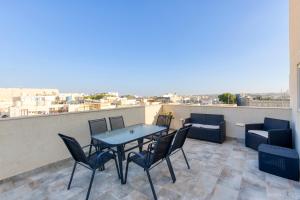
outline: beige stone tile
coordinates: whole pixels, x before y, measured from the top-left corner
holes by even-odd
[[[217,184],[213,191],[210,199],[213,200],[221,200],[219,199],[226,200],[236,200],[238,198],[239,190],[233,189],[229,187],[227,187],[223,185]]]
[[[174,155],[171,159],[177,180],[174,184],[172,181],[165,161],[150,171],[157,195],[160,200],[175,200],[179,199],[186,200],[237,199],[248,199],[255,200],[264,199],[275,200],[279,199],[288,200],[300,200],[300,186],[299,182],[292,181],[259,171],[257,157],[257,152],[245,147],[243,144],[231,139],[222,144],[217,144],[195,140],[188,139],[184,148],[192,169],[188,170],[181,151]],[[0,183],[0,199],[11,200],[29,200],[33,199],[44,200],[55,200],[68,199],[73,200],[84,199],[87,192],[88,185],[91,177],[91,171],[79,166],[76,171],[72,185],[71,190],[67,191],[67,186],[74,162],[71,159],[56,165],[44,168],[34,172],[15,177],[9,181]],[[145,172],[139,167],[133,164],[130,165],[127,185],[120,184],[113,161],[106,164],[106,170],[102,172],[97,171],[91,193],[91,200],[97,199],[114,200],[124,199],[125,200],[137,199],[142,200],[153,199],[152,191]]]

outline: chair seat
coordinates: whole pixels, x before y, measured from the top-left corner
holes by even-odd
[[[138,154],[140,155],[134,155],[129,158],[130,160],[128,161],[131,161],[144,168],[147,167],[147,162],[146,164],[147,158],[147,157],[149,154],[150,153],[150,157],[153,157],[153,154],[149,152],[147,151],[143,151]],[[151,161],[151,158],[150,159]]]
[[[95,169],[100,167],[100,166],[104,164],[110,160],[114,158],[113,154],[112,154],[108,152],[95,152],[95,153],[88,157],[88,162],[91,167]],[[101,155],[101,159],[97,160],[97,158],[99,154],[103,154]]]
[[[262,136],[262,137],[267,138],[268,138],[268,132],[267,131],[259,130],[250,130],[247,132],[251,133]]]

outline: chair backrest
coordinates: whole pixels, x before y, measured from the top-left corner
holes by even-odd
[[[91,120],[88,121],[89,125],[90,131],[91,136],[96,134],[101,133],[108,131],[106,119],[104,118],[101,119]]]
[[[170,150],[171,145],[174,137],[174,134],[169,134],[167,135],[159,137],[154,147],[153,153],[149,164],[151,165],[155,163],[160,160],[161,160],[167,156]]]
[[[59,136],[63,141],[67,147],[70,153],[75,161],[80,162],[87,164],[88,163],[87,158],[80,145],[76,140],[76,139],[73,138],[59,133]]]
[[[264,130],[269,131],[267,130],[278,129],[288,129],[290,128],[290,124],[289,121],[285,120],[276,119],[270,118],[265,118],[264,123]]]
[[[220,123],[224,121],[224,115],[207,114],[196,113],[192,113],[191,116],[191,123],[197,123],[209,125],[219,125]]]
[[[173,116],[169,114],[170,115],[159,115],[157,119],[156,124],[158,126],[162,126],[167,128],[168,129],[169,129]]]
[[[190,127],[186,127],[184,128],[180,128],[176,133],[174,137],[174,139],[171,146],[169,154],[170,153],[171,153],[180,148],[182,148],[186,140]]]
[[[111,128],[111,130],[122,129],[120,128],[125,128],[125,126],[124,121],[122,116],[118,116],[116,117],[109,117],[110,124]]]

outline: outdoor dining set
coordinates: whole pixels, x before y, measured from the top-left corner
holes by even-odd
[[[87,200],[89,197],[95,174],[97,170],[105,170],[105,163],[111,160],[114,160],[118,177],[120,180],[121,184],[126,184],[130,162],[133,163],[143,168],[147,175],[153,195],[154,199],[158,199],[152,182],[151,176],[149,171],[156,166],[158,166],[161,162],[166,161],[173,183],[175,183],[176,178],[170,158],[175,152],[182,151],[188,170],[190,167],[183,148],[190,126],[186,126],[178,130],[170,130],[170,124],[173,117],[169,114],[164,115],[159,115],[155,125],[140,124],[126,127],[122,116],[112,117],[109,118],[110,130],[108,129],[107,122],[105,118],[88,121],[90,130],[91,144],[82,148],[75,138],[59,133],[59,135],[67,147],[71,155],[75,161],[68,187],[68,191],[70,189],[75,171],[78,164],[83,166],[92,171],[92,174],[86,197]],[[130,145],[130,148],[126,148],[127,145],[136,141],[137,142],[135,146]],[[124,176],[123,164],[126,160],[126,167],[125,174]],[[129,152],[126,158],[126,152]],[[137,148],[137,151],[132,151]]]

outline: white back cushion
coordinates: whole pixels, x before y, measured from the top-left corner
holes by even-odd
[[[192,125],[192,127],[202,128],[211,129],[220,129],[220,126],[216,125],[209,125],[194,123],[190,123],[188,124],[184,124],[187,126]]]
[[[268,138],[268,132],[267,131],[259,130],[250,130],[247,132],[259,135],[263,137]]]

